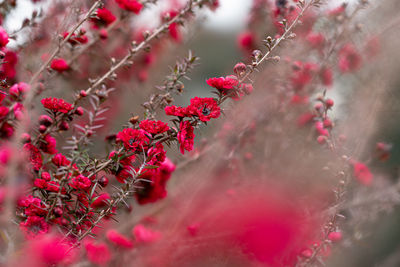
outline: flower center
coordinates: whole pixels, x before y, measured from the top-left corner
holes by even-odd
[[[137,139],[133,138],[129,140],[130,147],[131,146],[133,146],[135,144],[136,140]]]
[[[202,112],[203,115],[206,116],[210,115],[211,111],[208,107],[207,109],[207,106],[204,106]]]

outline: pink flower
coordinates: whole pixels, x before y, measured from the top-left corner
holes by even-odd
[[[342,14],[346,10],[347,4],[343,3],[343,4],[333,9],[328,11],[328,15],[333,16],[337,16]]]
[[[218,118],[220,115],[220,107],[219,107],[217,102],[212,98],[203,98],[195,97],[190,100],[190,104],[187,108],[192,115],[199,117],[200,120],[204,122],[208,121],[212,118]]]
[[[139,130],[130,128],[126,128],[119,132],[116,137],[118,142],[122,142],[125,148],[125,149],[134,151],[138,149],[141,150],[142,148],[145,149],[147,148],[150,142],[150,140],[148,134],[143,130]]]
[[[107,231],[106,236],[108,240],[116,246],[122,248],[129,249],[133,248],[133,242],[123,235],[116,231],[117,230],[112,229],[112,230]]]
[[[178,135],[177,134],[178,141],[180,145],[180,151],[183,155],[185,151],[189,151],[193,150],[194,140],[195,135],[194,134],[194,129],[190,122],[188,121],[183,121],[180,123],[180,127]]]
[[[323,34],[319,33],[309,33],[306,38],[311,47],[315,49],[322,49],[325,43],[325,38]]]
[[[354,46],[355,45],[349,44],[347,44],[343,46],[339,52],[339,60],[338,65],[341,72],[344,73],[356,71],[361,68],[362,60],[361,56],[359,53]]]
[[[368,59],[371,59],[377,56],[381,50],[381,42],[378,36],[372,36],[367,42],[365,46],[365,52],[368,57]]]
[[[186,117],[191,117],[191,116],[186,108],[173,106],[167,106],[165,109],[166,116],[167,115],[171,116]]]
[[[85,249],[87,254],[87,257],[90,262],[94,264],[101,265],[105,265],[109,262],[111,258],[111,254],[109,250],[109,249],[105,243],[96,243],[92,241],[88,241],[85,245]]]
[[[209,86],[213,87],[222,92],[226,94],[228,93],[228,91],[233,89],[238,85],[238,81],[235,77],[234,79],[235,76],[229,76],[227,77],[211,78],[206,81]]]
[[[0,118],[2,118],[6,116],[7,116],[7,115],[9,112],[9,108],[4,106],[0,106]]]
[[[70,162],[65,156],[60,153],[56,154],[52,159],[52,163],[56,165],[58,167],[64,166],[68,166],[70,163]]]
[[[58,152],[56,148],[56,139],[48,134],[43,138],[42,142],[40,142],[39,149],[46,153],[51,154],[55,154]]]
[[[356,179],[362,184],[367,186],[371,185],[373,178],[373,176],[368,167],[364,164],[360,162],[354,162],[352,163],[353,167],[353,173]]]
[[[137,14],[139,14],[143,6],[141,3],[136,0],[116,0],[116,1],[120,8],[121,8],[134,13]]]
[[[0,48],[4,47],[8,44],[9,40],[9,37],[7,33],[4,28],[0,26]]]
[[[138,224],[133,228],[132,233],[138,243],[150,243],[158,241],[161,237],[161,233],[147,228],[143,225],[142,224]]]
[[[253,33],[249,31],[244,31],[246,32],[243,32],[239,35],[237,40],[238,46],[240,49],[246,52],[250,52],[255,49],[256,45],[255,44],[255,38]]]
[[[59,58],[61,59],[54,59],[51,64],[50,67],[54,70],[61,73],[69,69],[70,68],[68,64],[65,59]]]
[[[23,82],[19,82],[21,83],[14,84],[9,90],[10,97],[11,96],[15,98],[19,98],[20,96],[24,94],[30,90],[30,85],[27,84]]]
[[[338,242],[342,240],[342,233],[339,231],[335,231],[330,233],[329,232],[328,239],[331,240],[333,242]]]
[[[107,26],[113,23],[116,19],[116,18],[112,13],[112,12],[105,8],[98,8],[96,14],[96,18],[92,18],[92,22],[94,22],[97,27],[106,26]]]
[[[45,108],[50,110],[54,112],[60,112],[65,114],[72,110],[73,108],[72,104],[69,103],[62,99],[56,98],[52,97],[54,98],[45,98],[41,100],[41,102],[44,107]]]
[[[147,152],[148,158],[150,159],[148,163],[151,165],[159,165],[164,161],[166,157],[166,153],[164,149],[164,147],[161,143],[157,143],[155,146],[150,148]]]
[[[69,185],[73,188],[77,190],[81,190],[85,191],[89,189],[91,185],[91,183],[90,179],[82,175],[78,175],[78,176],[72,178],[70,182],[69,181]]]
[[[29,157],[29,160],[32,166],[35,171],[39,171],[43,164],[43,161],[42,156],[38,148],[31,144],[32,143],[28,143],[23,146],[24,150],[28,153]]]
[[[16,74],[16,66],[18,62],[18,57],[16,52],[6,49],[2,51],[5,52],[5,56],[0,67],[0,78],[3,79],[9,79],[11,80],[15,78]]]
[[[33,237],[40,234],[44,234],[48,232],[49,228],[49,227],[44,218],[43,217],[35,216],[29,216],[27,220],[23,222],[20,223],[20,226],[25,233],[26,233],[28,237]]]
[[[25,197],[18,202],[18,206],[25,209],[24,212],[27,216],[42,216],[48,213],[46,207],[39,198],[34,197],[31,195],[27,196],[29,197]]]
[[[70,245],[65,242],[61,236],[47,235],[42,235],[44,236],[37,237],[29,243],[26,249],[23,254],[23,258],[21,258],[22,264],[18,266],[59,266],[67,266],[75,260],[75,256],[72,249]]]
[[[172,173],[175,169],[175,166],[167,157],[164,162],[157,169],[147,170],[139,177],[148,181],[141,182],[141,189],[137,190],[135,195],[138,202],[141,205],[149,203],[153,203],[157,201],[166,197],[167,196],[166,183],[170,178]]]
[[[79,44],[86,44],[88,41],[88,37],[87,37],[84,33],[84,32],[77,35],[74,32],[71,36],[68,41],[72,46]],[[64,32],[63,36],[65,40],[69,34],[69,32]]]
[[[324,86],[328,86],[329,87],[333,85],[333,73],[331,69],[329,68],[323,68],[320,72],[320,78]]]
[[[314,72],[317,71],[318,67],[316,64],[312,63],[295,62],[293,76],[292,74],[291,81],[293,86],[296,91],[300,91],[312,81],[313,75]]]
[[[102,193],[95,197],[91,205],[92,208],[100,208],[106,206],[109,200],[111,199],[109,194],[107,193]]]
[[[139,127],[143,130],[151,134],[160,134],[165,132],[169,130],[169,125],[161,121],[145,120],[144,120],[140,122]]]

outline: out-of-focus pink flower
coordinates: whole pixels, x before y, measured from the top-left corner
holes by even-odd
[[[108,240],[116,246],[122,248],[126,249],[130,249],[133,248],[133,242],[123,235],[121,234],[117,231],[113,229],[108,231],[107,230],[106,236]]]
[[[360,162],[355,161],[352,163],[353,167],[353,173],[355,178],[362,184],[367,186],[371,185],[373,178],[373,176],[368,167],[364,164]]]
[[[143,225],[142,224],[138,224],[133,228],[132,233],[134,235],[135,239],[138,243],[151,243],[157,241],[161,238],[161,233],[147,228]]]
[[[87,254],[87,257],[90,262],[94,264],[101,265],[105,265],[109,262],[111,258],[111,254],[109,250],[109,249],[105,243],[96,243],[92,241],[87,241],[85,245],[85,249]]]
[[[65,59],[59,58],[61,59],[54,59],[51,63],[50,67],[54,70],[61,73],[67,70],[69,70],[70,67],[69,66]]]

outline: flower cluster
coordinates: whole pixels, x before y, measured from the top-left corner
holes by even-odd
[[[54,98],[45,98],[41,100],[43,107],[55,113],[59,112],[65,114],[71,111],[73,108],[72,104],[69,103],[62,99],[56,98],[52,97]]]

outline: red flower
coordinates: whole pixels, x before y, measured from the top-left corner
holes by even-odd
[[[15,98],[19,98],[20,96],[24,94],[30,90],[30,85],[27,84],[23,82],[19,82],[21,83],[14,84],[9,90],[10,97],[11,96]]]
[[[370,59],[371,59],[378,55],[381,49],[381,44],[380,40],[378,36],[372,36],[367,42],[365,48],[365,52],[369,60]]]
[[[95,23],[97,27],[106,26],[107,26],[113,23],[116,19],[116,18],[112,13],[112,12],[105,8],[99,8],[96,13],[97,17],[96,18],[92,18],[92,22],[94,22]]]
[[[226,76],[228,77],[211,78],[206,81],[208,85],[215,88],[220,91],[224,94],[226,95],[229,91],[233,89],[238,85],[238,81],[235,76]]]
[[[191,117],[191,115],[189,114],[187,109],[182,107],[171,106],[167,106],[165,109],[166,116],[167,115],[171,116],[186,117]]]
[[[132,177],[133,173],[131,171],[133,163],[134,165],[135,159],[135,155],[131,155],[133,156],[126,157],[124,158],[119,160],[119,162],[122,167],[121,167],[116,171],[115,176],[116,174],[116,179],[121,183],[125,183],[125,180],[131,177]],[[111,151],[109,158],[114,158],[116,154],[114,150],[112,153]],[[120,157],[124,155],[122,155],[117,156]]]
[[[88,37],[84,34],[82,34],[76,35],[74,32],[69,39],[68,41],[72,46],[79,44],[86,44],[88,41]],[[63,36],[65,40],[65,38],[69,35],[69,32],[64,32]]]
[[[48,184],[46,180],[40,179],[35,179],[34,182],[34,186],[41,189],[46,189],[48,186]]]
[[[166,153],[162,144],[161,143],[157,143],[155,147],[151,147],[147,152],[149,160],[148,164],[153,165],[159,165],[164,161],[166,157]]]
[[[131,248],[133,248],[133,242],[115,230],[111,229],[113,230],[109,230],[106,234],[107,239],[111,242],[118,247],[130,249]]]
[[[5,52],[5,56],[0,67],[0,78],[3,79],[9,79],[11,80],[15,78],[16,74],[16,66],[18,62],[18,58],[17,54],[13,51],[4,48],[3,52]]]
[[[0,26],[0,48],[3,47],[4,47],[8,44],[9,40],[8,34],[7,33],[4,28]]]
[[[189,112],[194,116],[198,116],[200,120],[204,122],[208,121],[212,118],[218,118],[220,115],[220,107],[219,107],[217,102],[212,98],[203,98],[195,97],[190,100],[190,104],[191,103],[188,107]]]
[[[4,106],[1,106],[0,109],[0,118],[2,118],[6,116],[9,112],[9,108]]]
[[[88,260],[92,263],[98,265],[106,265],[109,261],[111,259],[111,255],[109,250],[106,244],[104,243],[95,243],[91,241],[89,241],[85,244],[85,248],[87,255]]]
[[[23,146],[23,147],[26,152],[28,152],[29,156],[29,159],[32,166],[35,171],[39,171],[43,164],[43,161],[42,156],[38,148],[31,144],[32,143],[28,143]]]
[[[328,15],[333,16],[337,16],[342,14],[345,10],[347,6],[347,4],[343,4],[333,9],[328,11]]]
[[[107,193],[101,193],[101,194],[95,197],[94,200],[91,205],[92,208],[98,208],[105,207],[110,199],[111,199],[109,194]]]
[[[118,2],[119,7],[128,11],[133,12],[136,14],[139,14],[143,6],[142,5],[142,4],[135,0],[116,0],[117,4]]]
[[[169,130],[169,126],[165,123],[161,121],[145,120],[144,120],[140,122],[139,127],[143,130],[149,133],[154,134],[160,134]]]
[[[353,44],[347,44],[343,46],[339,52],[339,60],[338,64],[339,68],[342,73],[351,72],[358,70],[361,66],[362,62],[362,60],[361,56],[356,49]]]
[[[25,233],[29,236],[34,236],[39,234],[43,234],[47,233],[49,229],[48,225],[43,217],[35,216],[31,216],[24,222],[20,222],[20,226]]]
[[[60,189],[60,184],[58,182],[54,181],[50,181],[47,183],[46,190],[51,192],[58,193]],[[62,191],[65,191],[64,187]]]
[[[153,203],[167,196],[166,183],[170,178],[172,173],[175,169],[175,166],[167,157],[166,160],[162,163],[160,167],[156,169],[147,170],[141,174],[140,178],[147,180],[142,182],[141,183],[141,188],[137,191],[135,193],[136,198],[139,204],[144,205],[142,204]]]
[[[118,142],[122,142],[125,148],[125,149],[134,151],[138,149],[146,149],[149,144],[150,141],[148,135],[145,131],[130,128],[126,128],[122,130],[124,131],[119,132],[116,137]]]
[[[335,231],[330,233],[329,232],[328,239],[331,240],[333,242],[338,242],[342,240],[342,233],[339,231]]]
[[[183,155],[185,151],[189,151],[193,150],[194,140],[195,135],[194,134],[194,129],[190,122],[188,121],[182,121],[180,124],[180,129],[178,135],[177,134],[178,141],[180,144],[180,151]]]
[[[172,39],[179,43],[180,41],[181,43],[182,37],[180,33],[178,27],[180,26],[176,23],[172,23],[171,25],[170,23],[168,30],[169,28],[169,33]]]
[[[48,213],[46,207],[39,198],[34,197],[30,195],[29,196],[22,199],[18,202],[18,206],[25,209],[24,212],[27,216],[42,216]]]
[[[323,85],[328,87],[332,86],[333,82],[333,73],[331,69],[329,68],[325,68],[320,71],[320,77]]]
[[[325,43],[325,38],[323,34],[319,33],[309,33],[306,38],[311,47],[315,49],[322,49]]]
[[[58,112],[65,113],[65,114],[72,110],[73,108],[72,104],[71,104],[67,102],[62,99],[56,98],[52,97],[54,98],[45,98],[41,100],[42,105],[46,108],[54,112]]]
[[[91,185],[91,183],[90,179],[82,175],[78,175],[78,176],[72,178],[70,182],[69,181],[69,185],[73,188],[77,190],[81,190],[85,191],[89,189]]]
[[[248,31],[241,33],[238,37],[238,38],[237,42],[240,49],[246,52],[250,52],[256,48],[255,42],[255,38],[253,33],[249,31]]]
[[[56,139],[51,136],[48,134],[47,134],[42,141],[39,146],[39,150],[40,149],[44,152],[50,154],[55,154],[58,152],[56,148]]]
[[[295,70],[291,78],[292,86],[293,84],[294,89],[298,91],[301,90],[312,81],[313,75],[313,74],[318,68],[318,67],[315,63],[310,63],[296,62],[294,66]]]
[[[74,260],[75,256],[74,251],[71,246],[62,236],[50,235],[43,235],[36,238],[29,243],[27,249],[24,251],[22,260],[23,262],[20,266],[37,266],[35,267],[43,266],[66,266],[70,265]]]
[[[65,59],[59,58],[61,59],[54,59],[51,64],[50,67],[54,70],[61,73],[69,69],[70,68],[68,64]]]
[[[160,239],[161,237],[161,233],[156,231],[150,230],[152,229],[147,229],[144,225],[138,224],[133,228],[132,233],[135,237],[135,240],[139,243],[151,243],[156,241]]]
[[[58,167],[64,166],[68,166],[70,163],[70,162],[65,156],[60,153],[56,154],[52,159],[52,163],[56,165]]]
[[[354,162],[352,163],[354,171],[353,173],[356,179],[362,184],[367,186],[371,184],[373,179],[373,176],[368,167],[364,164],[360,162]]]
[[[0,135],[5,138],[9,138],[13,135],[14,131],[14,127],[10,124],[6,122],[5,121],[0,129]]]

